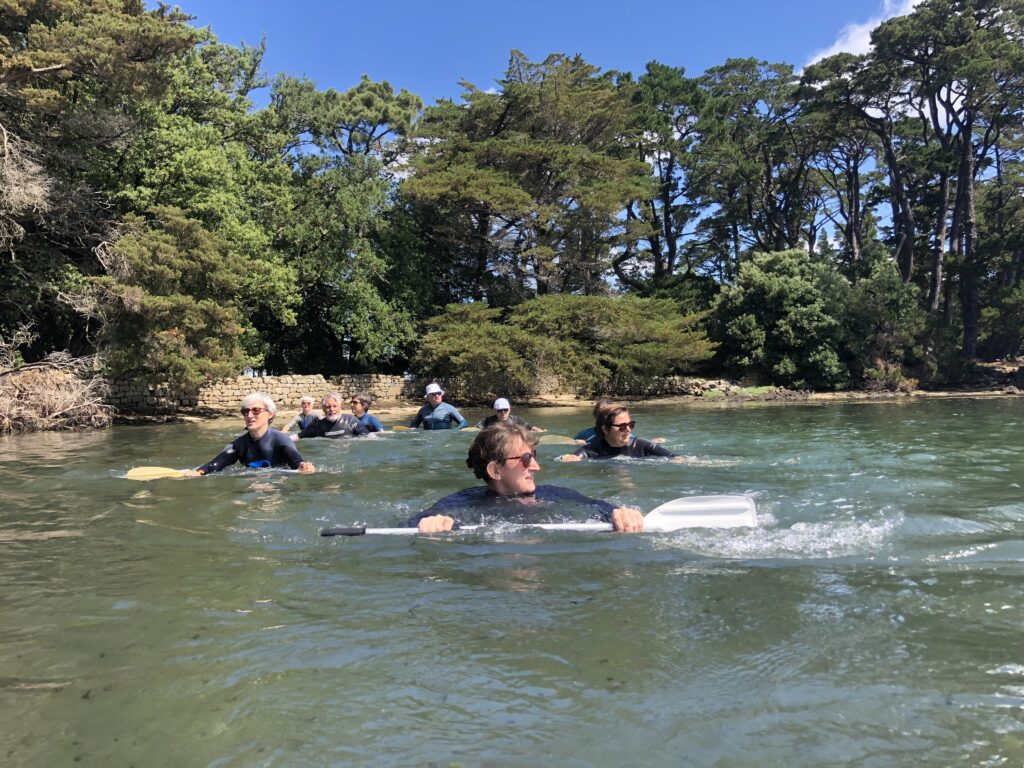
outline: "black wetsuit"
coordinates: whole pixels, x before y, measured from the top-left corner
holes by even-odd
[[[320,418],[316,420],[298,434],[299,439],[320,437],[337,438],[368,435],[368,429],[353,416],[348,414],[340,414],[336,421],[331,421],[326,418]]]
[[[508,522],[521,524],[578,521],[582,518],[607,522],[616,506],[608,502],[592,499],[570,489],[556,486],[538,485],[533,494],[502,496],[483,486],[466,489],[442,498],[429,508],[410,519],[406,526],[417,527],[421,519],[436,515],[447,515],[455,518],[457,524],[482,524],[488,522]]]
[[[303,460],[289,436],[275,429],[268,429],[259,440],[254,440],[247,431],[237,438],[212,460],[197,469],[205,474],[219,471],[236,462],[240,462],[246,466],[262,467],[287,465],[292,469],[297,469]]]
[[[651,456],[672,458],[676,455],[659,445],[645,439],[635,437],[631,435],[626,446],[619,448],[610,446],[606,441],[603,435],[598,435],[593,440],[574,451],[574,455],[594,459],[605,459],[622,455],[631,458],[642,458]]]
[[[507,420],[507,423],[518,425],[528,430],[532,429],[533,425],[521,418],[515,415],[510,415]],[[496,414],[487,417],[481,421],[476,426],[477,428],[484,429],[500,422],[499,418]]]

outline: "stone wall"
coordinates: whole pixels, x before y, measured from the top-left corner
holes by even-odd
[[[374,374],[364,374],[326,378],[321,375],[244,376],[212,382],[201,388],[197,396],[174,391],[163,383],[155,385],[113,381],[107,401],[122,415],[172,413],[181,409],[198,409],[217,412],[234,412],[244,396],[255,391],[266,391],[281,409],[298,409],[301,396],[310,395],[318,400],[327,392],[336,391],[345,399],[362,392],[369,392],[379,406],[400,401],[421,404],[425,385],[434,379],[407,379],[403,377]],[[610,392],[595,394],[576,393],[583,402],[598,399],[624,399],[680,395],[701,396],[709,390],[717,390],[728,396],[739,390],[738,384],[723,380],[709,380],[678,376],[655,379],[615,382]],[[440,380],[449,400],[464,405],[489,405],[495,397],[509,395],[521,403],[535,398],[518,393],[470,392],[459,381]],[[543,398],[567,393],[556,378],[541,382],[536,397]]]
[[[199,408],[204,410],[230,412],[236,409],[243,397],[254,391],[267,392],[281,409],[298,408],[301,396],[310,395],[318,400],[327,392],[336,391],[345,399],[362,392],[369,392],[377,402],[394,402],[406,398],[404,377],[373,374],[364,374],[326,378],[321,375],[244,376],[216,381],[202,387],[197,395],[190,395],[175,391],[165,384],[149,384],[130,382],[112,382],[107,402],[123,414],[142,413],[168,413],[182,409]]]

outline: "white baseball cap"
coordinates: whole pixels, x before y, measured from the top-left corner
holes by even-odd
[[[442,394],[443,396],[444,392],[440,385],[436,383],[431,383],[426,386],[425,397],[434,394]]]
[[[498,398],[494,403],[493,407],[495,411],[506,410],[506,409],[510,410],[510,404],[508,400],[504,398]]]

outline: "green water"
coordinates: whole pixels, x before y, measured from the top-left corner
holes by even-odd
[[[318,475],[237,472],[193,480],[127,481],[123,472],[136,465],[196,466],[241,431],[236,422],[119,428],[104,433],[13,436],[0,440],[0,765],[293,766],[348,765],[631,766],[1024,765],[1024,505],[1023,398],[912,403],[633,411],[641,437],[662,437],[690,463],[553,463],[558,448],[542,445],[542,481],[644,508],[690,494],[747,493],[757,498],[760,528],[653,535],[500,532],[443,539],[392,537],[323,540],[319,526],[357,523],[392,526],[446,493],[475,484],[463,462],[470,435],[454,433],[394,434],[375,440],[300,442]],[[516,412],[563,435],[586,425],[587,409]]]

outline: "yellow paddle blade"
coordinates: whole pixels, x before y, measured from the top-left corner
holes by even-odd
[[[567,436],[548,434],[543,434],[539,439],[540,444],[551,445],[575,445],[576,441],[572,438]]]
[[[480,431],[481,430],[477,427],[473,426],[474,427],[467,427],[463,428],[459,431],[466,433],[467,432],[475,433]]]
[[[131,469],[126,473],[126,479],[141,481],[169,478],[180,478],[184,476],[181,470],[171,468],[154,466],[144,466]]]

